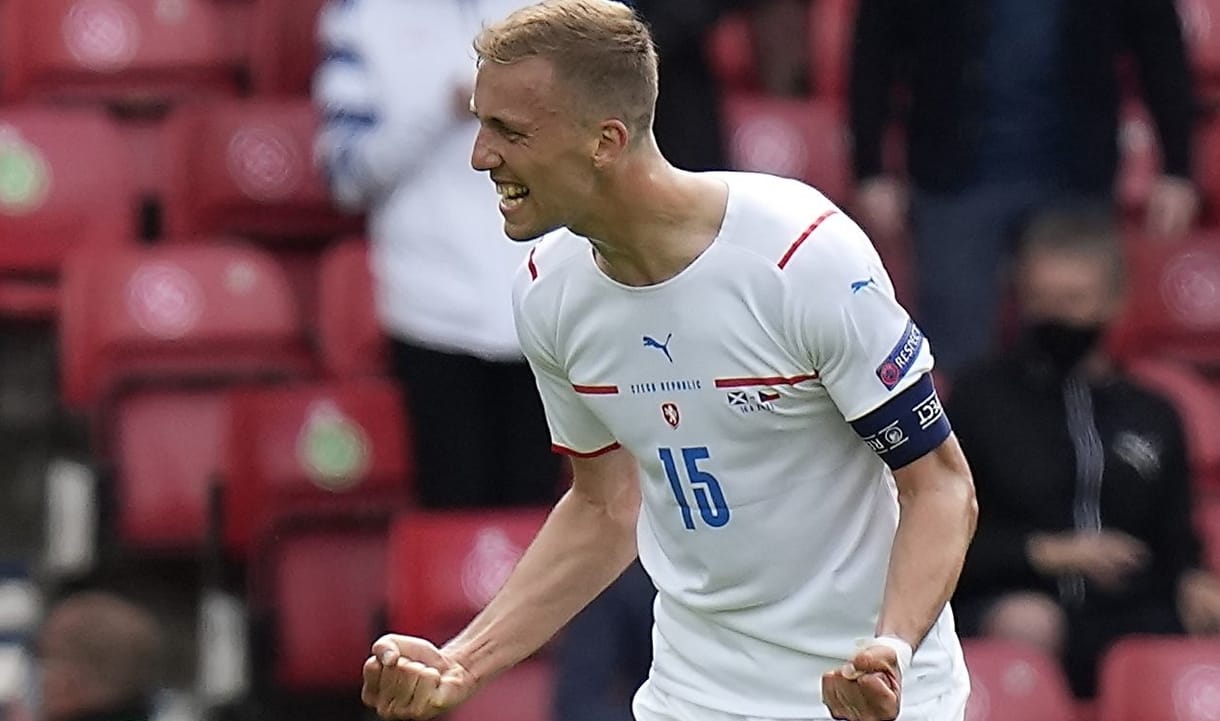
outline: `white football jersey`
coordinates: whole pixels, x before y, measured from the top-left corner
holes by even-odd
[[[680,274],[655,286],[631,287],[615,282],[598,268],[588,240],[561,229],[535,247],[517,280],[513,302],[521,343],[536,375],[557,451],[588,457],[622,445],[640,462],[643,499],[637,534],[641,561],[657,585],[652,683],[665,692],[704,707],[746,716],[807,719],[827,714],[820,697],[820,675],[854,656],[856,639],[874,635],[899,511],[895,483],[884,458],[912,439],[899,427],[886,427],[864,440],[850,424],[886,404],[931,371],[933,361],[928,345],[897,300],[881,261],[861,229],[820,193],[800,182],[759,174],[715,173],[730,189],[720,235]],[[968,691],[968,679],[948,606],[915,655],[904,685],[904,706]],[[921,419],[944,419],[933,395],[918,408]]]

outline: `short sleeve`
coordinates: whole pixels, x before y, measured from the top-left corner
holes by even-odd
[[[864,233],[846,216],[839,214],[827,219],[787,266],[797,329],[825,388],[846,420],[855,422],[904,392],[933,369],[933,356],[926,337],[895,298],[893,286],[881,261]]]
[[[577,392],[557,358],[551,344],[545,340],[554,336],[539,331],[543,320],[530,311],[529,285],[533,280],[527,272],[518,277],[514,290],[514,317],[521,347],[534,375],[545,412],[554,451],[578,457],[592,457],[619,447],[617,441]]]

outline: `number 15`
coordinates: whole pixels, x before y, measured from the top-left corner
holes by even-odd
[[[710,458],[710,453],[706,447],[690,447],[680,449],[688,481],[702,519],[707,526],[715,528],[723,527],[730,519],[730,511],[719,483],[713,475],[698,468],[698,462]],[[659,448],[659,456],[681,512],[685,528],[689,530],[696,529],[693,516],[672,450],[668,448]]]

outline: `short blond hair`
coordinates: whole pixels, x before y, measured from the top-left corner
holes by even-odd
[[[658,91],[657,53],[650,29],[629,6],[610,0],[545,0],[516,11],[503,20],[484,28],[473,43],[478,63],[509,64],[532,57],[541,57],[552,62],[561,81],[579,96],[582,106],[624,122],[635,138],[651,128]]]

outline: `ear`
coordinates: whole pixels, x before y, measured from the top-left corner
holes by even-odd
[[[611,164],[625,153],[630,142],[630,134],[624,123],[617,119],[610,119],[602,122],[599,127],[599,132],[593,158],[595,167],[602,168]]]

